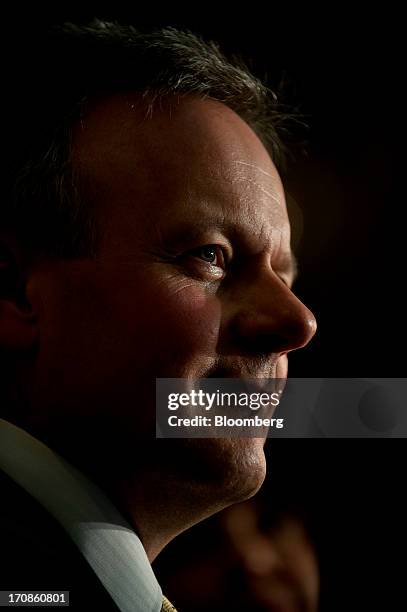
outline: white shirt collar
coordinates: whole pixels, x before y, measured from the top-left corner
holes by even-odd
[[[162,592],[153,572],[144,549],[138,536],[98,487],[60,456],[27,432],[0,418],[0,467],[16,482],[35,498],[63,526],[93,569],[121,612],[159,612],[162,604]]]

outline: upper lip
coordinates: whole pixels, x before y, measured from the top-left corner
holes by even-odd
[[[250,390],[254,390],[258,392],[277,392],[282,395],[287,380],[282,378],[277,378],[273,375],[265,376],[258,371],[255,376],[252,372],[244,372],[240,369],[232,368],[216,367],[204,378],[225,378],[229,379],[234,378],[241,380]],[[272,373],[275,374],[276,369],[274,365],[272,369]]]

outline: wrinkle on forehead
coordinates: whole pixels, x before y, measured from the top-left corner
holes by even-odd
[[[246,178],[246,180],[245,178],[246,183],[253,185],[277,204],[280,204],[282,200],[281,195],[280,196],[267,190],[255,180]]]
[[[236,164],[240,164],[254,169],[258,171],[268,177],[275,180],[276,176],[275,174],[273,175],[266,171],[256,164],[252,164],[241,160],[236,160],[235,162]]]

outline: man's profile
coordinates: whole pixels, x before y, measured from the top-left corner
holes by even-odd
[[[154,435],[154,394],[156,377],[191,378],[219,377],[286,378],[288,353],[307,344],[315,332],[315,317],[290,290],[295,272],[283,189],[277,169],[281,148],[277,127],[280,117],[268,92],[244,67],[227,62],[214,45],[170,28],[142,33],[132,28],[97,22],[88,27],[65,26],[44,46],[25,81],[19,80],[11,97],[16,123],[8,128],[12,137],[8,197],[0,209],[0,346],[2,362],[0,472],[3,504],[1,538],[7,565],[1,588],[71,590],[71,606],[80,606],[79,590],[87,590],[88,604],[97,601],[107,609],[159,611],[162,594],[148,564],[170,540],[186,528],[229,505],[252,496],[263,483],[265,468],[262,439],[155,440]],[[52,69],[40,64],[53,52]]]

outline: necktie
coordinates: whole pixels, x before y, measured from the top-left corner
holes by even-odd
[[[165,596],[163,596],[161,612],[177,612],[175,608],[174,607]]]

